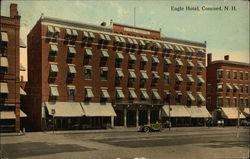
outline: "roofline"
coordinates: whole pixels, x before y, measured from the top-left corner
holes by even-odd
[[[194,41],[187,40],[175,38],[169,37],[161,37],[161,40],[169,42],[181,43],[189,45],[193,45],[201,47],[205,47],[206,49],[206,42],[203,43]]]
[[[41,16],[41,19],[40,17],[41,22],[47,22],[59,24],[64,25],[68,25],[76,27],[92,28],[96,28],[94,29],[108,32],[113,32],[112,28],[107,26],[96,25],[92,24],[78,22],[76,21],[72,21],[64,19],[62,19],[51,17],[45,16]]]
[[[215,64],[229,64],[234,65],[245,66],[250,67],[250,64],[248,63],[235,61],[221,60],[215,60],[217,61],[213,61],[208,65]]]
[[[141,27],[134,26],[130,25],[124,24],[114,22],[111,24],[115,25],[113,24],[118,25],[119,25],[132,28],[140,29],[149,31],[158,32],[160,33],[160,30],[155,30]]]

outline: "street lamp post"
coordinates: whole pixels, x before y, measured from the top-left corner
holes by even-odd
[[[240,103],[240,95],[238,91],[238,98],[237,111],[237,139],[239,136],[239,131],[240,119],[239,121],[240,115],[239,105]]]

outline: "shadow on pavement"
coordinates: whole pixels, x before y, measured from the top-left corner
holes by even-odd
[[[74,144],[55,144],[40,142],[21,142],[23,143],[4,144],[2,146],[3,150],[7,156],[4,157],[13,158],[17,158],[34,156],[47,155],[57,153],[67,152],[71,152],[88,151],[95,150],[97,149],[89,148],[85,147]]]

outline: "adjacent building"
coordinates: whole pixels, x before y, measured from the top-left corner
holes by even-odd
[[[23,113],[20,108],[20,95],[24,95],[26,93],[20,88],[19,71],[19,53],[20,45],[19,41],[20,23],[20,16],[18,15],[17,6],[16,4],[10,4],[10,17],[0,16],[0,28],[1,32],[0,39],[0,128],[1,132],[6,131],[13,131],[20,132],[20,122],[22,117],[26,117],[26,114]]]
[[[112,127],[115,126],[137,126],[148,123],[153,123],[159,120],[167,120],[171,119],[173,125],[201,125],[204,119],[210,116],[205,106],[206,90],[205,78],[206,70],[205,66],[206,56],[206,43],[202,43],[170,38],[162,35],[160,31],[119,24],[111,22],[108,27],[105,22],[100,25],[95,25],[42,16],[35,25],[28,35],[28,75],[29,79],[26,85],[27,97],[24,110],[28,113],[29,121],[38,129],[50,129],[54,121],[57,129],[76,129]]]
[[[245,63],[233,61],[229,61],[229,55],[226,55],[223,60],[212,61],[212,54],[208,54],[207,61],[207,102],[207,107],[210,111],[214,111],[218,112],[217,115],[218,118],[226,118],[226,125],[235,125],[236,121],[238,117],[238,110],[241,112],[239,116],[242,119],[249,114],[249,71],[250,67],[249,63]]]

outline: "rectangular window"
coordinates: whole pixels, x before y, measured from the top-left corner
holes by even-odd
[[[244,107],[244,99],[240,99],[239,107],[240,105],[240,107]]]
[[[157,89],[153,89],[152,92],[152,99],[155,100],[160,100],[161,99]]]
[[[89,80],[92,79],[92,66],[84,66],[84,74],[85,80]]]
[[[133,88],[129,88],[129,99],[131,100],[135,100],[133,99],[137,98],[137,96],[135,92],[135,89]]]
[[[171,94],[169,91],[164,91],[164,102],[165,104],[170,102]]]
[[[171,65],[172,63],[170,59],[171,58],[164,57],[164,64],[167,65]]]
[[[74,78],[76,73],[75,64],[68,64],[68,78]]]
[[[208,84],[207,87],[207,92],[210,93],[211,93],[212,89],[212,84]]]
[[[141,98],[142,100],[146,100],[150,98],[149,97],[147,91],[147,90],[142,88],[141,91]]]
[[[201,94],[203,93],[197,93],[198,97],[198,105],[201,105],[202,102],[205,102],[205,99],[203,95]]]
[[[223,70],[217,70],[217,79],[222,79],[223,77]]]
[[[8,63],[8,58],[6,57],[0,57],[0,73],[7,73],[9,65],[8,67],[9,64]]]
[[[9,91],[8,87],[8,83],[2,82],[0,84],[0,101],[3,101],[7,99],[5,98],[8,98]]]
[[[124,76],[124,75],[121,68],[117,68],[116,71],[116,81],[121,81]]]
[[[176,104],[181,104],[182,102],[182,92],[181,94],[180,92],[176,94]]]
[[[237,105],[237,98],[233,98],[233,106],[236,107]]]
[[[49,56],[53,57],[57,56],[58,48],[57,44],[50,44],[50,49]]]
[[[226,76],[229,81],[230,78],[230,71],[226,71]]]
[[[73,46],[69,46],[68,49],[68,58],[72,58],[75,57],[76,51],[75,47]]]
[[[110,96],[108,92],[108,89],[106,88],[101,88],[101,93],[100,102],[102,103],[106,103],[108,98],[110,98]]]
[[[230,98],[226,98],[226,106],[229,107],[230,105]]]
[[[100,76],[101,80],[107,80],[108,78],[108,68],[107,67],[103,67],[102,69],[101,67],[101,71]]]
[[[152,56],[152,65],[156,65],[159,64],[159,60],[157,56]]]
[[[179,86],[183,80],[183,77],[182,79],[181,74],[176,74],[176,85]]]
[[[193,62],[190,60],[188,61],[187,62],[187,67],[188,69],[192,69],[194,66]]]
[[[163,49],[164,53],[165,51],[169,53],[173,50],[173,47],[169,44],[163,44]]]
[[[223,92],[223,84],[217,84],[217,92]]]
[[[203,50],[198,50],[197,55],[197,57],[202,58],[204,53]]]
[[[193,84],[194,82],[194,80],[191,75],[188,75],[187,78],[187,83],[189,86]]]
[[[58,64],[56,63],[50,63],[50,70],[49,77],[52,78],[56,78],[57,76],[58,71],[59,72],[58,68]]]
[[[245,93],[247,93],[248,95],[249,91],[249,87],[247,85],[245,88]]]
[[[240,93],[244,93],[244,86],[241,85],[240,88]]]
[[[92,91],[92,87],[85,87],[85,99],[88,98],[86,99],[94,98],[94,95]]]
[[[59,95],[58,86],[56,85],[50,85],[50,96],[54,97],[58,97]]]
[[[70,101],[74,101],[75,99],[75,92],[76,94],[75,86],[71,85],[66,87],[68,87],[68,100]]]
[[[93,55],[92,50],[89,48],[85,48],[85,55],[84,53],[85,58],[91,58]]]
[[[211,97],[207,97],[207,106],[210,107],[211,105]]]
[[[233,72],[233,79],[236,80],[237,80],[237,72]]]
[[[125,98],[125,96],[122,90],[122,88],[116,88],[116,98],[119,99]]]
[[[205,67],[203,63],[202,62],[198,62],[197,70],[198,72],[202,72],[203,68]]]
[[[160,75],[159,77],[158,72],[153,71],[152,74],[152,83],[153,85],[157,84],[158,80],[159,78],[160,80]]]
[[[199,87],[203,86],[201,85],[205,83],[204,78],[203,80],[202,76],[198,76],[198,87]],[[211,85],[211,84],[210,83],[210,85]]]
[[[249,75],[247,71],[245,74],[246,81],[247,80],[249,79]]]
[[[239,89],[239,87],[235,84],[233,84],[233,90],[235,94]]]
[[[231,92],[229,91],[232,90],[232,86],[228,83],[226,83],[226,86],[227,90],[226,88],[227,92]]]
[[[222,107],[223,105],[223,98],[217,98],[217,107]]]
[[[170,78],[168,73],[164,73],[164,85],[169,85],[170,82]]]
[[[243,72],[240,72],[240,80],[243,80]]]
[[[245,106],[248,107],[249,107],[249,100],[247,99],[245,99]]]
[[[135,70],[129,70],[129,79],[133,79],[132,80],[136,79],[136,77]]]

